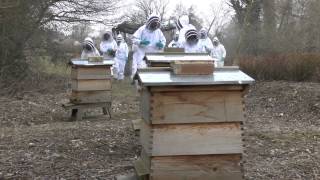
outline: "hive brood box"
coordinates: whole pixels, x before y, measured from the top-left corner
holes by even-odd
[[[143,121],[141,129],[140,140],[143,147],[140,160],[135,163],[137,174],[141,177],[152,180],[183,180],[187,179],[198,180],[210,180],[214,179],[225,180],[238,180],[243,179],[243,173],[241,170],[241,160],[243,152],[242,131],[242,124],[244,120],[244,113],[243,96],[249,84],[255,81],[237,68],[233,67],[231,68],[218,68],[212,75],[200,75],[181,76],[173,74],[168,69],[158,70],[148,69],[139,71],[137,77],[142,87],[141,94],[141,109]]]
[[[70,99],[71,102],[77,104],[96,103],[107,102],[111,102],[112,78],[110,69],[113,64],[113,61],[94,62],[90,62],[81,60],[74,60],[70,62],[72,67],[71,74],[71,80],[72,93]]]
[[[146,61],[149,67],[170,67],[170,63],[171,63],[175,61],[192,61],[202,61],[213,62],[214,60],[209,54],[205,53],[188,53],[188,54],[180,52],[165,52],[163,53],[146,53]]]

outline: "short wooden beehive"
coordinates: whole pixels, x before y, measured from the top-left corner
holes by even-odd
[[[212,75],[198,76],[182,76],[176,75],[167,70],[162,71],[149,69],[139,71],[137,77],[142,87],[141,96],[141,107],[143,122],[141,128],[140,138],[142,147],[141,158],[135,164],[137,174],[142,178],[153,180],[183,180],[187,179],[198,180],[238,180],[243,179],[243,174],[241,170],[241,160],[243,151],[242,132],[242,124],[244,120],[244,113],[243,96],[247,88],[254,80],[242,72],[237,68],[219,68]]]
[[[71,102],[77,104],[95,103],[110,102],[111,100],[112,78],[110,69],[113,63],[108,61],[99,62],[77,61],[71,61],[72,65],[71,76],[72,82],[71,80],[72,93],[70,99]]]

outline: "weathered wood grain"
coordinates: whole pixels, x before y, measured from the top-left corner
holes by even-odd
[[[171,63],[172,71],[173,69],[174,74],[179,75],[206,75],[213,74],[214,70],[214,65],[213,61],[175,61]]]
[[[161,92],[155,93],[154,91],[151,101],[151,117],[149,118],[152,124],[168,124],[191,123],[223,122],[240,122],[244,120],[243,110],[242,103],[242,95],[241,91],[230,91],[226,92],[218,91],[214,92],[208,91],[203,91],[199,92],[195,91],[189,92],[188,91],[182,92],[177,92],[173,91],[171,92]],[[148,120],[148,116],[145,116],[144,119]],[[144,108],[141,110],[145,110],[148,108]]]
[[[72,68],[71,73],[71,79],[86,80],[88,80],[93,79],[91,80],[98,79],[110,79],[111,77],[111,71],[109,67],[105,67],[101,66],[103,67],[78,67]]]
[[[202,156],[185,156],[163,157],[153,157],[152,159],[151,176],[150,180],[243,180],[243,177],[240,164],[241,159],[241,155],[206,155]]]
[[[144,150],[151,156],[168,156],[191,155],[225,154],[241,154],[243,151],[243,147],[240,123],[215,123],[172,125],[149,125],[146,123],[142,123],[141,134],[141,143]]]
[[[112,86],[111,79],[105,80],[107,79],[102,79],[104,80],[72,80],[71,86],[73,91],[108,91],[112,89]]]
[[[112,100],[112,96],[111,91],[73,91],[71,94],[70,101],[73,103],[94,103],[107,102],[111,102]]]

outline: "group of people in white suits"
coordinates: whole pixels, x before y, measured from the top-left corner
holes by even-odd
[[[119,80],[123,80],[124,78],[124,72],[126,63],[128,59],[128,57],[129,51],[128,46],[123,37],[121,34],[117,35],[116,39],[114,39],[111,31],[106,31],[103,35],[102,40],[100,44],[100,50],[104,58],[105,59],[114,60],[115,62],[114,66],[112,68],[113,74],[115,78]],[[101,55],[97,48],[95,47],[93,39],[89,37],[86,37],[83,43],[83,50],[81,55],[81,59],[87,59],[90,57],[101,56]]]
[[[224,60],[226,56],[226,50],[217,37],[213,38],[213,43],[208,36],[207,30],[203,28],[199,31],[191,24],[189,22],[189,17],[185,15],[179,18],[176,23],[177,29],[172,41],[169,43],[168,47],[173,48],[184,48],[185,53],[209,53],[215,60],[215,66],[220,67],[224,66]],[[132,79],[138,69],[147,67],[144,58],[146,53],[164,52],[163,51],[166,44],[166,39],[160,28],[161,24],[160,17],[154,14],[152,14],[148,19],[146,23],[142,26],[133,34],[132,41],[133,60],[132,61]],[[129,54],[128,46],[121,34],[119,34],[115,41],[111,31],[108,31],[103,34],[102,41],[100,45],[100,49],[105,59],[114,59],[115,63],[113,72],[115,77],[121,81],[124,77],[124,71],[126,63],[128,59],[128,52]],[[91,56],[99,56],[100,54],[91,38],[86,38],[83,43],[83,51],[81,57],[83,60]]]
[[[208,36],[208,34],[207,30],[203,28],[199,31],[196,30],[195,26],[189,23],[189,18],[185,15],[178,19],[176,23],[177,30],[172,41],[169,45],[168,47],[175,48],[184,48],[186,54],[187,53],[208,53],[212,56],[211,57],[215,59],[215,66],[218,67],[223,67],[224,65],[224,61],[226,57],[226,52],[225,48],[220,42],[218,38],[216,37],[213,38],[213,43],[211,40]]]

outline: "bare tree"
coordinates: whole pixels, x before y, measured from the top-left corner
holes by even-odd
[[[1,6],[0,11],[1,20],[0,23],[1,30],[0,39],[3,45],[0,52],[0,77],[4,78],[9,75],[12,76],[16,76],[24,77],[23,71],[27,70],[27,65],[24,56],[24,51],[30,42],[30,41],[36,34],[49,28],[54,24],[58,23],[89,22],[106,22],[107,17],[109,17],[113,14],[117,7],[118,0],[14,0],[10,1],[12,6]]]
[[[207,19],[211,21],[206,23],[209,24],[208,28],[208,33],[210,33],[216,36],[221,36],[222,32],[226,25],[230,22],[231,18],[229,19],[225,17],[229,17],[230,15],[231,10],[230,9],[225,7],[225,3],[223,2],[219,4],[212,4],[211,7],[211,13],[210,18],[212,19]]]

